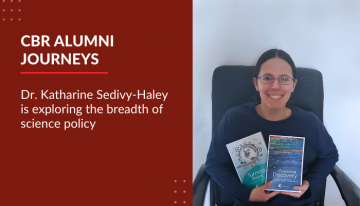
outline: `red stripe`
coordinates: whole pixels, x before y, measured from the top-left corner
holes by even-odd
[[[19,72],[22,74],[108,74],[108,72]]]

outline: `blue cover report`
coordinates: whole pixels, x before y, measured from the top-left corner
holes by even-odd
[[[286,136],[270,135],[269,138],[267,174],[266,177],[266,182],[273,180],[273,184],[266,190],[278,191],[301,192],[293,189],[294,186],[302,184],[303,158],[305,138],[303,137],[292,137]]]

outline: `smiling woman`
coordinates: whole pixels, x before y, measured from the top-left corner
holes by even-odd
[[[256,90],[259,91],[261,99],[261,104],[256,106],[256,110],[260,116],[268,120],[273,121],[277,121],[282,120],[288,118],[291,114],[291,110],[285,106],[290,98],[291,93],[294,91],[297,81],[295,78],[296,72],[294,63],[289,55],[285,52],[281,50],[273,49],[264,53],[259,59],[254,72],[254,76],[253,80]]]
[[[315,114],[294,106],[287,105],[291,95],[295,88],[297,83],[295,65],[289,54],[281,50],[272,49],[262,54],[259,59],[254,70],[253,81],[255,88],[259,93],[261,99],[260,103],[252,102],[236,106],[228,110],[222,118],[214,132],[206,162],[206,171],[212,178],[219,185],[233,195],[235,206],[254,205],[281,206],[279,205],[306,206],[314,205],[311,192],[316,190],[322,184],[333,169],[335,164],[338,160],[338,152],[332,139],[321,122]],[[265,143],[268,144],[268,139],[269,135],[293,136],[303,137],[307,140],[304,149],[304,159],[302,179],[302,184],[293,188],[301,192],[286,192],[280,191],[270,192],[266,190],[273,184],[271,180],[263,185],[253,189],[247,187],[239,181],[230,156],[226,148],[227,144],[251,135],[261,131],[264,137]],[[309,164],[309,159],[314,150],[317,157],[314,166]]]

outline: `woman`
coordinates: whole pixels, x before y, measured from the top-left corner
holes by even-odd
[[[338,159],[338,152],[330,136],[321,122],[315,114],[303,110],[297,107],[289,107],[286,105],[297,84],[295,67],[294,63],[289,55],[282,50],[272,49],[262,54],[257,63],[254,72],[253,82],[256,89],[260,93],[261,103],[249,103],[231,108],[226,113],[215,130],[214,134],[208,154],[206,164],[206,170],[216,182],[234,196],[234,205],[272,205],[276,206],[287,205],[313,205],[313,201],[309,190],[314,189],[324,181],[333,168]],[[295,189],[301,191],[301,193],[284,192],[269,192],[264,190],[272,184],[272,181],[266,183],[262,186],[251,190],[241,183],[236,173],[229,154],[225,145],[229,143],[256,133],[261,131],[265,139],[267,145],[269,134],[287,136],[293,136],[306,137],[305,145],[304,158],[305,160],[310,149],[314,149],[318,157],[316,164],[310,170],[304,160],[303,171],[303,179],[302,186],[295,186]]]

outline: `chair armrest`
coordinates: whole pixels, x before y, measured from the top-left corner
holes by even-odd
[[[204,163],[200,168],[197,174],[193,184],[193,206],[203,206],[205,197],[205,195],[208,183],[210,176],[207,174]]]
[[[360,205],[360,190],[358,186],[338,167],[335,164],[334,170],[330,173],[338,187],[342,197],[344,201],[347,206]]]

